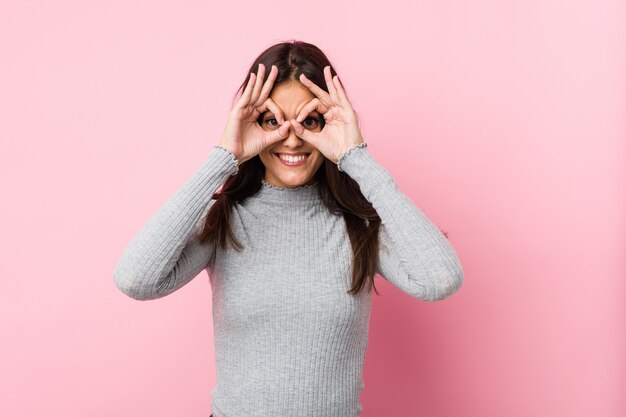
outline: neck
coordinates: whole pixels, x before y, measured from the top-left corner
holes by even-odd
[[[321,201],[320,199],[318,187],[319,183],[316,179],[312,182],[294,187],[280,187],[272,184],[263,179],[261,180],[262,186],[256,196],[263,200],[298,204],[303,203],[309,204]]]

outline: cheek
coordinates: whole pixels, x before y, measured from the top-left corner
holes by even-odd
[[[324,163],[325,159],[325,158],[322,153],[318,151],[314,151],[315,157],[315,168],[318,168]]]
[[[266,150],[259,153],[259,157],[265,166],[272,161],[272,153]]]

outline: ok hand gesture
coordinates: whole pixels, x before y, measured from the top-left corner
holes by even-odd
[[[240,164],[257,155],[265,148],[288,137],[290,125],[290,121],[285,121],[281,110],[269,96],[271,90],[278,73],[278,68],[273,64],[267,80],[263,83],[265,68],[264,64],[259,64],[258,74],[251,73],[247,84],[239,100],[233,107],[229,115],[228,121],[223,133],[220,146],[227,149],[233,153]],[[267,110],[271,111],[281,125],[277,130],[265,131],[257,122],[258,116]]]
[[[296,118],[285,122],[281,127],[290,122],[297,136],[310,143],[314,146],[327,158],[337,164],[340,157],[351,148],[363,142],[356,115],[341,83],[338,76],[331,77],[330,66],[325,66],[324,74],[329,94],[310,80],[302,73],[299,80],[316,96],[302,108]],[[301,123],[309,113],[315,110],[324,115],[325,127],[319,132],[313,132],[304,128]]]

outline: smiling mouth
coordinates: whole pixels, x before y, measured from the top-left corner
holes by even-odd
[[[305,164],[309,157],[311,153],[309,152],[301,152],[293,154],[274,153],[283,165],[290,166],[300,166]]]

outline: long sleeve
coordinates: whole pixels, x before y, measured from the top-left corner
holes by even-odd
[[[359,184],[361,192],[377,211],[381,221],[379,236],[381,248],[377,262],[377,273],[407,294],[424,301],[437,301],[452,295],[461,287],[463,280],[463,271],[455,250],[444,235],[408,197],[400,191],[395,181],[386,169],[376,162],[367,149],[367,145],[363,142],[344,153],[338,162],[338,169],[346,173]]]
[[[233,154],[225,148],[214,146],[212,151],[197,172],[163,204],[127,245],[114,271],[114,282],[121,291],[130,297],[139,300],[149,300],[163,297],[177,290],[189,282],[211,263],[215,254],[215,241],[201,245],[197,237],[201,220],[205,217],[214,202],[211,197],[230,175],[235,175],[238,171],[238,162]]]

